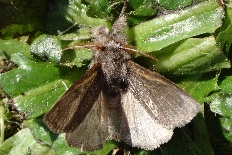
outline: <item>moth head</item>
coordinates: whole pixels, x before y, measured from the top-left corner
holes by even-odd
[[[93,31],[93,38],[94,42],[96,42],[104,45],[105,44],[111,40],[111,35],[109,29],[105,26],[98,26],[100,27],[96,27]]]

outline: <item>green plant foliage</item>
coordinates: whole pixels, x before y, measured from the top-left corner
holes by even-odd
[[[5,59],[10,59],[12,54],[16,53],[20,53],[24,55],[26,57],[30,59],[32,59],[32,55],[29,52],[29,50],[30,46],[24,42],[21,42],[15,39],[11,39],[13,40],[0,40],[0,58]]]
[[[34,118],[39,116],[46,112],[51,106],[58,98],[59,96],[63,94],[66,89],[83,73],[83,69],[78,71],[75,69],[71,69],[67,67],[56,67],[56,65],[48,62],[36,62],[28,60],[27,58],[20,54],[16,53],[16,54],[12,55],[12,61],[18,65],[19,67],[3,74],[0,77],[0,84],[6,93],[14,97],[15,104],[21,112],[24,112],[27,118]],[[71,74],[75,76],[66,77]]]
[[[174,13],[170,15],[162,16],[159,18],[153,18],[155,19],[140,24],[130,29],[130,35],[134,35],[132,37],[139,49],[151,52],[152,51],[156,51],[169,45],[181,40],[191,37],[199,35],[205,33],[213,33],[216,29],[220,27],[222,23],[223,14],[224,14],[223,8],[213,1],[207,1],[186,9],[177,13]],[[215,24],[208,24],[213,22]]]
[[[34,40],[32,44],[31,43],[30,51],[32,54],[40,57],[46,59],[46,58],[51,61],[53,62],[57,62],[61,61],[62,50],[62,46],[58,37],[54,36],[42,35],[40,36]]]
[[[181,1],[177,0],[162,0],[164,1],[159,1],[160,6],[162,6],[166,8],[167,9],[174,10],[188,6],[192,4],[192,0],[185,0]]]
[[[96,0],[89,4],[89,7],[87,13],[88,16],[98,18],[105,18],[108,13],[109,13],[107,1],[105,0]]]
[[[167,74],[181,75],[202,73],[217,70],[223,68],[229,68],[230,64],[227,58],[221,51],[217,46],[217,44],[215,40],[211,35],[210,37],[198,38],[192,38],[186,39],[170,45],[158,51],[153,52],[158,61],[152,61],[148,60],[146,63],[150,66],[154,66],[155,69],[159,72]]]
[[[65,0],[45,1],[17,0],[12,2],[0,1],[0,13],[1,17],[0,22],[0,59],[11,61],[16,67],[9,71],[3,73],[1,69],[5,65],[0,63],[0,85],[2,97],[0,103],[0,121],[1,131],[0,154],[27,154],[38,155],[46,154],[50,155],[77,154],[87,154],[87,152],[81,152],[76,148],[67,146],[65,139],[65,134],[56,134],[50,131],[43,122],[43,116],[66,90],[87,70],[93,52],[80,46],[87,42],[91,42],[91,34],[94,27],[101,25],[111,28],[114,21],[120,14],[123,4],[122,0],[111,1],[103,0]],[[230,67],[231,56],[232,30],[232,2],[228,0],[224,8],[214,0],[205,1],[201,0],[164,0],[154,1],[128,0],[125,13],[128,25],[125,33],[128,37],[130,44],[134,45],[138,50],[154,55],[157,60],[150,59],[139,55],[135,55],[135,61],[141,65],[157,71],[173,81],[186,91],[202,105],[203,110],[191,123],[182,128],[173,130],[175,133],[170,141],[159,148],[152,151],[148,151],[128,146],[122,142],[109,141],[104,144],[103,149],[88,153],[102,155],[111,154],[118,145],[126,150],[119,150],[137,155],[146,155],[155,154],[159,155],[176,154],[184,155],[205,154],[229,154],[232,150],[232,73]],[[12,133],[9,138],[4,137],[4,133],[11,132],[11,128],[5,126],[6,122],[11,120],[13,116],[21,115],[25,120],[14,123],[24,126],[16,133]],[[71,46],[79,46],[73,50]],[[10,111],[12,116],[5,113]]]
[[[0,152],[5,155],[8,154],[27,154],[42,155],[46,154],[49,155],[53,155],[55,154],[54,150],[51,149],[51,147],[41,144],[35,140],[29,128],[27,128],[21,130],[13,136],[5,141],[5,143],[1,145]]]

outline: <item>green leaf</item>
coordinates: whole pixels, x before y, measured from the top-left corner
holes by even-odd
[[[151,19],[157,14],[158,10],[158,6],[151,0],[142,1],[140,0],[130,0],[128,3],[128,7],[133,9],[128,13],[127,20],[127,22],[129,26],[133,26],[137,24]]]
[[[212,111],[219,114],[223,116],[230,117],[232,117],[232,112],[231,114],[232,108],[232,78],[231,76],[227,76],[222,82],[220,86],[221,90],[221,91],[215,93],[210,96],[208,100],[211,101],[210,107]]]
[[[88,16],[98,18],[105,18],[109,12],[110,11],[108,5],[108,1],[106,0],[97,0],[93,1],[93,2],[89,4],[87,14]]]
[[[188,6],[192,4],[192,0],[181,0],[183,1],[177,0],[162,0],[158,1],[159,4],[167,9],[174,10],[178,10],[176,9],[182,8]]]
[[[67,13],[66,18],[74,23],[79,23],[77,24],[91,26],[107,25],[108,23],[106,19],[92,18],[87,16],[86,13],[87,8],[86,6],[82,4],[80,0],[73,0],[69,5],[67,9]]]
[[[78,67],[80,67],[84,65],[86,65],[86,61],[88,63],[90,62],[87,60],[91,60],[93,53],[87,49],[77,49],[74,51],[65,51],[62,56],[61,62],[64,63],[69,66],[74,66],[74,65]]]
[[[154,52],[154,54],[157,58],[159,60],[155,62],[154,67],[159,71],[164,73],[173,74],[195,74],[207,72],[217,70],[224,68],[230,68],[230,63],[227,58],[221,51],[217,46],[214,37],[208,37],[206,38],[191,38],[171,45],[166,48],[163,49],[158,52]]]
[[[44,35],[41,35],[37,38],[35,39],[31,45],[30,50],[31,53],[45,59],[47,59],[53,62],[59,62],[61,60],[62,50],[62,46],[60,41],[58,37],[56,36],[47,35],[43,34]]]
[[[129,1],[129,4],[132,8],[133,6],[134,11],[129,13],[132,14],[136,16],[141,16],[147,18],[147,16],[152,16],[156,15],[157,11],[154,7],[156,6],[152,5],[153,4],[151,0],[144,1],[132,0],[134,1]],[[130,19],[130,14],[129,17]]]
[[[15,39],[9,40],[1,40],[0,38],[0,58],[10,59],[12,54],[16,53],[20,53],[27,57],[27,58],[32,59],[32,57],[29,51],[30,46],[27,44],[23,42],[21,42]]]
[[[231,114],[232,108],[232,93],[218,93],[211,96],[213,98],[211,103],[210,106],[211,110],[216,113],[220,114],[220,115],[228,117],[232,117],[232,112]]]
[[[83,72],[83,70],[79,70],[79,72],[75,69],[71,69],[67,67],[58,67],[54,64],[46,62],[36,62],[28,60],[28,59],[20,54],[13,54],[12,57],[12,61],[19,65],[19,68],[13,70],[0,75],[0,84],[6,93],[14,97],[15,104],[18,108],[19,111],[24,112],[27,118],[34,118],[39,116],[46,112],[51,106]]]
[[[217,83],[218,81],[218,76],[214,74],[201,74],[197,75],[185,76],[182,77],[174,78],[175,82],[179,86],[187,92],[195,99],[200,103],[202,104],[209,100],[206,98],[211,92],[216,91],[218,91],[220,88]]]
[[[223,117],[219,119],[221,120],[220,121],[221,123],[224,136],[231,144],[232,142],[232,127],[231,129],[232,122],[232,118]]]
[[[161,73],[166,74],[180,75],[189,74],[196,74],[208,72],[230,67],[230,63],[225,55],[221,51],[217,46],[214,37],[209,37],[205,38],[192,38],[181,41],[171,45],[159,51],[153,52],[158,61],[148,60],[144,61],[144,59],[138,62],[141,62],[147,66],[152,66],[156,70]]]
[[[179,12],[159,17],[160,18],[155,18],[151,20],[140,24],[130,29],[129,34],[132,41],[135,42],[138,49],[143,51],[144,50],[148,52],[156,51],[161,49],[169,45],[184,39],[195,36],[205,33],[213,33],[217,28],[221,26],[223,14],[223,9],[217,2],[213,1],[207,1]]]
[[[49,130],[44,123],[42,118],[40,117],[35,119],[26,120],[23,122],[30,130],[33,135],[33,137],[37,140],[35,141],[39,141],[44,144],[49,145],[51,146],[52,144],[52,140],[54,137],[55,139],[57,135],[52,133],[53,132],[49,132]]]
[[[35,31],[38,27],[38,25],[37,25],[38,23],[34,23],[36,24],[26,24],[28,25],[24,24],[20,25],[21,24],[13,24],[6,27],[0,31],[2,34],[3,35],[7,37],[5,38],[14,38],[12,37],[16,34],[22,34]]]
[[[74,41],[80,43],[82,41],[90,40],[91,38],[91,29],[86,27],[82,27],[84,28],[81,28],[77,31],[69,33],[63,34],[64,33],[59,34],[59,35],[60,40],[67,41],[71,41],[69,40]]]
[[[110,142],[112,141],[104,143],[103,148],[104,149],[94,151],[92,152],[82,152],[76,148],[68,146],[65,139],[65,134],[60,134],[54,142],[53,140],[53,145],[52,145],[57,154],[68,154],[66,153],[75,154],[88,154],[99,155],[103,155],[107,154],[117,146],[115,142]]]
[[[24,123],[31,131],[36,141],[40,141],[40,143],[45,145],[45,144],[52,147],[52,148],[56,153],[57,154],[78,154],[82,153],[83,155],[83,152],[82,152],[76,148],[68,146],[65,139],[65,134],[60,134],[60,135],[52,133],[46,126],[44,123],[42,118],[35,118],[37,119],[32,119],[24,121]],[[105,143],[102,150],[98,150],[91,153],[90,154],[104,155],[107,154],[113,149],[117,146],[115,142],[111,141]]]
[[[42,21],[44,21],[44,16],[46,9],[45,5],[47,4],[47,0],[39,0],[41,1],[33,0],[24,0],[22,4],[22,0],[14,0],[14,2],[6,1],[1,1],[1,7],[0,16],[5,18],[0,18],[0,24],[1,28],[0,32],[3,38],[15,38],[15,37],[23,34],[32,33],[35,31],[37,31],[42,28]]]
[[[218,34],[217,38],[216,38],[218,43],[220,44],[218,45],[222,48],[226,48],[225,49],[226,52],[224,53],[228,54],[230,50],[232,42],[232,35],[231,37],[232,31],[232,24],[230,25],[229,25],[227,29],[224,31]]]
[[[50,32],[50,33],[55,34],[57,33],[57,30],[65,30],[74,24],[76,24],[86,27],[92,27],[102,25],[110,25],[108,21],[106,19],[94,18],[88,16],[87,13],[88,8],[83,2],[85,1],[77,0],[70,1],[62,0],[58,0],[55,7],[54,7],[49,10],[48,9],[47,18],[48,18],[47,23],[47,27]]]
[[[16,133],[16,134],[5,141],[0,147],[0,154],[5,155],[25,154],[40,155],[45,155],[43,154],[50,155],[55,155],[55,154],[54,150],[50,147],[46,145],[41,144],[35,140],[33,136],[28,128],[25,128]]]
[[[232,36],[230,35],[232,32],[232,7],[226,7],[225,10],[225,16],[224,21],[222,25],[218,30],[219,31],[217,36],[216,40],[218,44],[221,49],[224,49],[224,53],[228,55],[228,53],[229,53],[232,41]],[[231,6],[232,5],[232,1],[228,1],[226,5],[229,6]]]
[[[81,153],[78,149],[71,147],[69,147],[65,141],[65,134],[60,134],[60,135],[52,133],[47,127],[44,123],[42,118],[40,117],[41,118],[32,119],[25,121],[24,122],[26,126],[28,126],[36,141],[40,141],[42,144],[50,146],[55,153],[56,151],[56,154],[77,154]]]
[[[202,113],[199,113],[193,120],[193,138],[195,143],[199,149],[204,155],[208,154],[209,155],[214,155],[214,151],[211,145],[210,139],[207,128],[205,120],[205,118]]]

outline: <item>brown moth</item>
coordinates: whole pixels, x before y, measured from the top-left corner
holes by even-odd
[[[93,52],[93,57],[89,70],[69,88],[65,94],[59,99],[44,117],[44,121],[51,130],[56,133],[66,133],[66,140],[69,145],[73,146],[85,151],[91,151],[101,149],[105,141],[110,140],[123,141],[129,145],[148,150],[152,150],[169,141],[172,137],[174,128],[184,126],[192,120],[201,109],[200,105],[184,91],[178,87],[172,82],[157,73],[144,68],[133,62],[129,53],[137,51],[129,48],[126,36],[124,35],[123,30],[126,24],[126,17],[124,16],[125,4],[119,17],[113,25],[111,33],[106,26],[99,26],[93,30],[93,44],[88,44],[84,47],[91,49]]]

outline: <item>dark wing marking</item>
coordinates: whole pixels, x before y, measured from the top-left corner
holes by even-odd
[[[109,103],[109,101],[106,96],[104,96],[102,92],[101,92],[98,98],[94,104],[92,108],[78,127],[73,131],[66,133],[66,137],[67,143],[71,146],[73,146],[85,151],[91,151],[101,149],[105,141],[110,139],[119,140],[119,131],[116,129],[119,123],[119,119],[118,119],[121,115],[120,116],[120,111],[118,111],[120,107],[120,100],[117,100],[120,98],[111,98]],[[118,104],[114,106],[114,103],[119,103],[119,104]]]
[[[44,121],[49,128],[53,131],[57,133],[69,132],[76,128],[84,119],[90,110],[97,99],[99,95],[101,88],[101,68],[100,64],[97,63],[70,87],[67,91],[53,106],[48,113],[46,113],[44,117]]]
[[[134,97],[146,110],[155,121],[159,124],[168,129],[172,129],[176,127],[181,127],[190,122],[201,109],[201,106],[190,96],[184,91],[178,87],[172,82],[157,73],[144,68],[135,63],[131,61],[128,61],[128,67],[130,75],[129,80],[128,78],[129,84],[128,91],[132,93]]]
[[[106,137],[105,133],[106,129],[106,125],[105,121],[104,110],[106,108],[103,108],[104,104],[102,104],[103,100],[101,93],[100,94],[98,98],[93,105],[92,109],[88,113],[85,118],[76,129],[70,132],[66,133],[66,139],[67,143],[71,146],[73,146],[85,151],[90,151],[102,148],[103,143]]]

